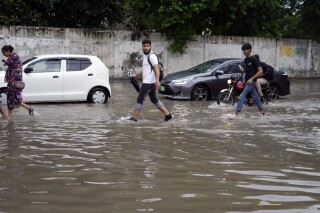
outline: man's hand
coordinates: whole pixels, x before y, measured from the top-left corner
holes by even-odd
[[[156,81],[155,86],[157,90],[159,90],[161,85],[159,81]]]
[[[252,84],[253,80],[251,77],[246,83],[248,84]]]

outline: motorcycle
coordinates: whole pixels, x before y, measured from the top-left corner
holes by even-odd
[[[217,98],[217,104],[220,105],[220,103],[228,104],[229,105],[233,106],[239,99],[240,94],[241,94],[244,89],[245,86],[243,82],[243,75],[241,74],[237,76],[231,76],[231,78],[227,80],[228,88],[226,89],[221,90]],[[269,100],[268,96],[269,84],[265,85],[263,85],[262,88],[263,97],[260,98],[262,104],[267,104]],[[252,98],[250,94],[249,93],[245,100],[244,104],[249,106],[256,103],[253,99],[253,103],[249,103],[249,99]]]

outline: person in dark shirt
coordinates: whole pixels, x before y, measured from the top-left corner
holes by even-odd
[[[240,96],[237,106],[235,114],[237,115],[240,113],[244,103],[246,96],[250,93],[254,100],[261,114],[264,115],[262,104],[259,95],[257,94],[256,87],[255,89],[257,78],[259,78],[263,73],[263,71],[261,67],[259,59],[252,55],[252,48],[251,44],[247,43],[244,43],[242,47],[243,54],[245,55],[244,64],[245,62],[245,68],[241,67],[241,70],[245,72],[245,87],[243,91]]]

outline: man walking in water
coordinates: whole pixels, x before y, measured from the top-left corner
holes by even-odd
[[[246,70],[240,69],[245,72],[245,87],[243,91],[240,96],[237,106],[235,114],[238,115],[241,111],[245,99],[248,94],[250,93],[254,100],[259,110],[262,115],[266,115],[263,111],[262,104],[258,95],[255,87],[258,76],[259,78],[263,73],[263,71],[261,67],[259,59],[252,55],[252,48],[251,44],[247,43],[245,43],[241,48],[245,57],[244,61],[245,65],[245,69]]]
[[[143,107],[143,101],[148,94],[151,101],[159,110],[163,112],[165,116],[164,121],[168,121],[172,119],[172,115],[166,108],[161,101],[157,99],[156,93],[156,89],[158,90],[160,87],[160,83],[159,79],[160,75],[159,64],[156,54],[152,52],[151,47],[151,41],[148,39],[144,39],[142,42],[142,47],[144,55],[143,56],[143,64],[142,69],[136,72],[135,76],[142,74],[142,78],[143,82],[140,90],[134,110],[133,116],[131,116],[128,120],[137,121],[140,113]]]

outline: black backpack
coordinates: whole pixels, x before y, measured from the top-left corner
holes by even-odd
[[[159,69],[160,72],[159,81],[162,81],[164,76],[164,67],[163,63],[160,62],[159,59],[158,55],[154,53],[151,53],[154,54],[157,56]],[[150,58],[149,58],[151,54],[150,55],[148,57],[148,61],[150,65],[152,70],[155,72],[155,71],[150,61]]]
[[[264,78],[269,81],[273,80],[274,76],[274,71],[273,67],[272,67],[264,62],[261,62],[261,66],[263,71]]]

